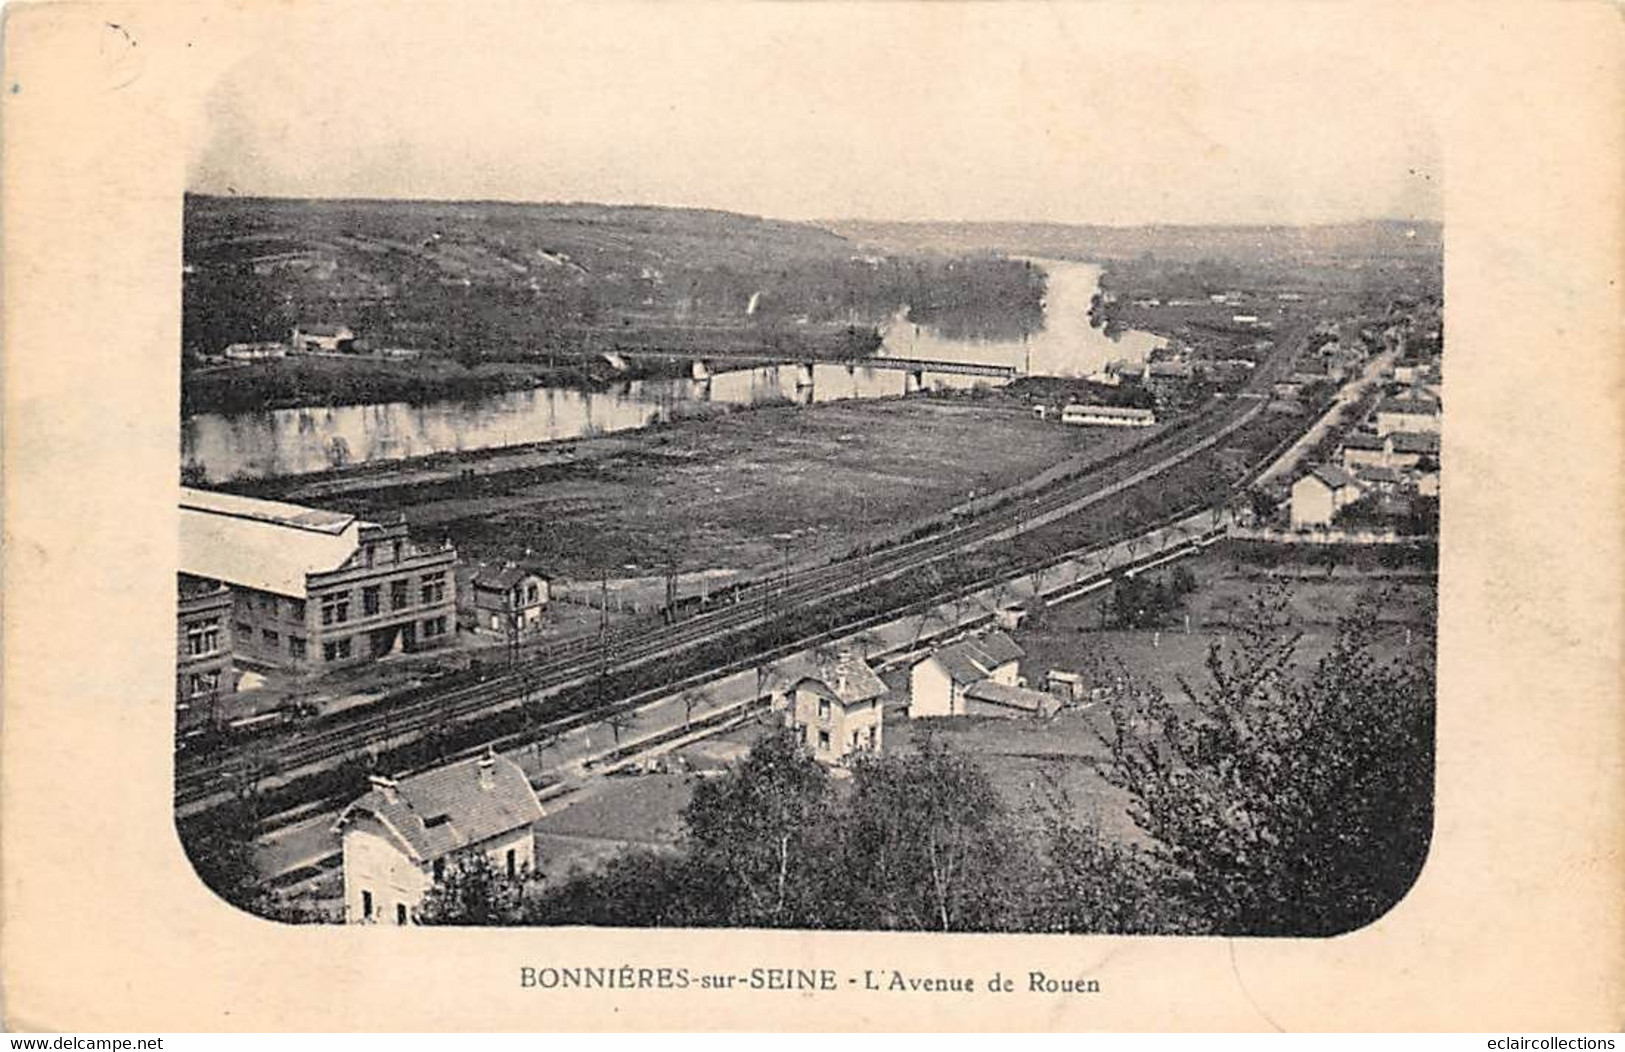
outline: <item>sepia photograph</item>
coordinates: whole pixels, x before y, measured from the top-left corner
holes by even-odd
[[[1619,1028],[1625,987],[1624,531],[1625,227],[1625,23],[1609,5],[1535,0],[927,3],[240,2],[210,5],[98,0],[7,6],[0,35],[1,362],[0,1024],[162,1050],[172,1032],[346,1032],[409,1049],[441,1033],[571,1032],[1481,1032],[1490,1049],[1605,1048],[1530,1042]]]
[[[393,925],[529,925],[1328,936],[1363,927],[1400,901],[1425,862],[1432,825],[1434,671],[1445,346],[1440,178],[1432,129],[1401,105],[1335,133],[1336,159],[1277,167],[1309,110],[1239,78],[1224,107],[1197,106],[1192,119],[1234,159],[1149,171],[1135,137],[1160,136],[1119,86],[1059,94],[1047,71],[1015,70],[942,141],[857,130],[895,63],[854,84],[784,79],[751,92],[680,54],[665,68],[548,52],[554,60],[460,87],[495,134],[414,121],[412,90],[358,62],[342,95],[296,86],[311,132],[278,123],[288,88],[245,66],[220,80],[183,202],[174,804],[180,838],[202,881],[231,904],[277,922]],[[738,180],[743,158],[789,170],[844,151],[827,185]],[[1006,123],[1047,105],[1092,131],[1078,143]],[[956,104],[944,96],[886,99],[899,130]]]

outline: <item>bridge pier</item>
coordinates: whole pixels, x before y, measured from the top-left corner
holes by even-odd
[[[924,380],[924,370],[909,369],[905,373],[904,394],[911,394],[917,393],[925,389]]]
[[[810,391],[814,386],[814,365],[810,363],[798,363],[796,367],[796,386],[798,391],[805,389]]]
[[[712,373],[708,362],[702,359],[694,358],[691,364],[691,379],[698,381],[709,381],[712,377]]]

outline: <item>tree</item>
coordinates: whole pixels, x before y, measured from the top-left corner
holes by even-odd
[[[523,921],[524,886],[534,876],[527,870],[513,877],[500,871],[484,853],[471,850],[450,857],[441,873],[424,897],[416,912],[416,922],[426,925],[490,926],[519,924]]]
[[[573,873],[562,883],[526,900],[524,912],[525,924],[612,927],[701,927],[721,924],[713,875],[686,856],[638,850],[616,856],[596,871]]]
[[[853,926],[862,928],[947,931],[1000,930],[1019,912],[1021,882],[1011,864],[1020,855],[1003,806],[987,775],[969,759],[927,734],[916,753],[862,758],[855,767],[852,795],[842,819],[844,873]]]
[[[1030,879],[1029,898],[1023,929],[1030,931],[1074,933],[1183,933],[1200,931],[1199,923],[1187,914],[1156,859],[1137,848],[1113,842],[1090,825],[1078,821],[1079,810],[1067,789],[1059,766],[1052,764],[1042,770],[1040,783],[1034,794],[1034,809],[1042,818],[1043,859]]]
[[[678,701],[684,708],[684,724],[685,730],[692,725],[692,717],[694,710],[704,703],[706,699],[704,692],[694,687],[690,687],[679,694]]]
[[[1208,927],[1221,934],[1316,936],[1345,932],[1373,920],[1401,897],[1422,864],[1431,827],[1433,718],[1431,669],[1378,664],[1370,650],[1377,622],[1375,601],[1363,601],[1341,625],[1332,649],[1304,680],[1293,673],[1298,636],[1289,630],[1285,592],[1255,594],[1231,646],[1215,646],[1208,655],[1206,688],[1184,687],[1184,697],[1172,702],[1156,690],[1138,684],[1110,699],[1109,779],[1130,796],[1130,815],[1156,846],[1153,856],[1170,868],[1175,887]]]
[[[1269,523],[1274,517],[1278,507],[1278,503],[1275,497],[1262,489],[1253,488],[1248,490],[1247,496],[1250,510],[1255,521],[1264,524]]]
[[[616,746],[620,746],[620,739],[622,731],[631,729],[636,723],[638,718],[636,712],[630,709],[619,709],[608,712],[604,717],[603,723],[610,727]]]
[[[225,901],[242,909],[252,909],[262,897],[253,849],[256,821],[249,802],[239,799],[214,808],[203,815],[177,825],[183,846],[198,876],[207,887]]]
[[[738,926],[775,927],[820,927],[826,912],[818,908],[829,878],[825,864],[833,850],[827,839],[833,802],[825,769],[808,755],[795,734],[781,727],[758,741],[739,768],[725,777],[700,782],[683,814],[691,858],[714,876],[712,896],[722,923]]]

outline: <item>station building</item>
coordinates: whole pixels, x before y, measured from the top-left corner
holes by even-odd
[[[455,550],[449,546],[424,547],[409,540],[407,523],[375,524],[349,514],[183,487],[180,503],[180,572],[223,583],[231,592],[230,635],[233,654],[239,664],[306,674],[362,664],[396,652],[414,652],[450,643],[456,630]]]

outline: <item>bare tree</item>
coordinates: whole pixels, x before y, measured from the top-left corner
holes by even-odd
[[[620,744],[621,732],[632,728],[636,725],[638,718],[636,713],[631,709],[619,709],[606,714],[603,720],[604,724],[610,727],[617,748]]]
[[[690,687],[680,693],[677,700],[684,706],[684,729],[691,728],[693,711],[706,701],[706,695],[697,687]]]

